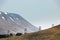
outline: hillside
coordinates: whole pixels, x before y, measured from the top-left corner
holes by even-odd
[[[30,34],[28,34],[26,35],[28,36],[24,35],[22,40],[26,38],[32,40],[60,40],[60,25],[56,25],[58,26],[53,27],[49,29],[48,29],[38,32]],[[24,36],[25,36],[25,37],[24,38]]]
[[[56,25],[58,26],[55,26],[49,29],[43,30],[38,32],[27,34],[20,36],[16,37],[15,35],[15,37],[11,37],[10,40],[60,40],[60,25]],[[7,39],[8,39],[8,38],[7,37]],[[1,39],[0,38],[0,40],[1,40]],[[3,40],[3,39],[2,38],[2,40]],[[4,38],[4,40],[5,40],[5,39]]]

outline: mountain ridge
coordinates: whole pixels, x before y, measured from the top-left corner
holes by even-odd
[[[5,14],[5,13],[0,11],[1,14],[0,14],[0,28],[3,28],[3,29],[6,27],[7,32],[9,30],[11,31],[13,30],[13,33],[15,31],[17,33],[17,32],[24,33],[24,30],[26,28],[27,29],[27,33],[30,33],[30,32],[35,32],[35,31],[38,31],[38,28],[32,25],[32,24],[25,20],[23,17],[20,16],[21,15],[15,14],[15,13],[9,13],[7,12],[7,14]],[[4,28],[3,27],[4,27]]]

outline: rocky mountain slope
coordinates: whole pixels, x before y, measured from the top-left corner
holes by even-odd
[[[9,29],[10,33],[15,33],[19,32],[20,33],[24,33],[24,29],[26,28],[28,33],[37,31],[39,29],[37,28],[27,21],[22,17],[20,15],[13,13],[7,13],[7,14],[3,12],[0,11],[0,34],[4,34],[5,33],[6,35]]]

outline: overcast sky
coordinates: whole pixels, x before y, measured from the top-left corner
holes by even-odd
[[[17,13],[22,16],[24,18],[32,24],[38,27],[38,26],[42,26],[42,29],[49,28],[52,24],[55,24],[56,25],[56,24],[60,24],[60,0],[2,0],[2,1],[6,1],[2,3],[2,6],[1,3],[0,3],[0,10],[5,12],[13,12],[13,13]],[[0,2],[1,2],[1,1]]]

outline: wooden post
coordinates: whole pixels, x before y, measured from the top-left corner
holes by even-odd
[[[41,31],[41,26],[39,26],[39,31]]]
[[[52,28],[54,25],[55,24],[52,24]]]
[[[8,35],[10,34],[10,30],[7,31]]]
[[[27,28],[24,29],[24,34],[28,33],[27,32]]]
[[[7,36],[8,34],[9,36],[7,40],[10,40],[10,30],[8,30],[7,32]]]

